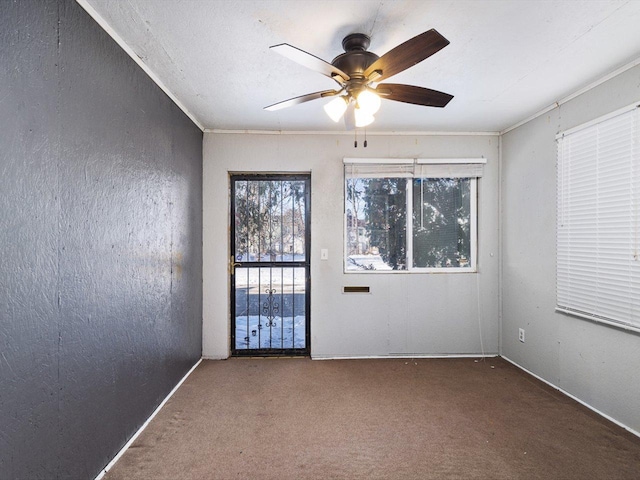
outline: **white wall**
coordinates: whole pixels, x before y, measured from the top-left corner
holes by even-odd
[[[640,335],[554,312],[555,302],[556,143],[555,134],[594,119],[640,99],[640,67],[635,67],[503,136],[502,202],[503,206],[503,304],[502,354],[520,365],[636,431],[640,431]],[[518,342],[518,328],[526,328],[526,343]]]
[[[288,135],[207,133],[204,139],[204,253],[203,356],[210,358],[226,358],[229,354],[229,285],[227,265],[229,256],[229,172],[312,172],[311,225],[311,349],[313,358],[364,356],[477,354],[483,350],[488,354],[498,353],[499,322],[498,205],[498,137],[482,135],[466,136],[369,136],[368,149],[353,147],[353,137],[342,135]],[[487,157],[485,176],[479,181],[478,273],[472,274],[343,274],[343,157]],[[370,285],[371,295],[342,294],[342,285]],[[320,261],[320,248],[329,249],[329,261]]]

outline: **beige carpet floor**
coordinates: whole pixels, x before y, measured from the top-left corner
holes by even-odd
[[[355,360],[313,361],[306,359],[236,359],[202,362],[105,478],[109,480],[186,479],[640,479],[640,439],[608,421],[499,358],[484,359]]]

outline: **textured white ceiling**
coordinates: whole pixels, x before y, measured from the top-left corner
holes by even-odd
[[[433,88],[456,96],[444,110],[385,101],[369,131],[501,131],[622,66],[640,57],[640,0],[460,0],[456,1],[398,0],[86,0],[205,128],[239,130],[343,131],[345,126],[333,123],[321,109],[326,100],[318,100],[273,112],[263,111],[263,107],[295,96],[336,87],[336,83],[269,50],[269,45],[288,43],[329,61],[342,52],[341,41],[348,33],[363,32],[372,37],[370,50],[380,55],[406,40],[434,27],[452,43],[420,64],[393,77],[389,81]]]

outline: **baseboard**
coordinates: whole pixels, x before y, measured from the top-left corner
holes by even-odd
[[[197,367],[202,362],[202,358],[200,358],[171,391],[158,406],[143,424],[122,448],[100,473],[95,478],[95,480],[101,480],[104,476],[117,462],[124,453],[144,430],[155,416],[156,416],[166,403],[169,400],[182,384]]]
[[[639,432],[615,419],[575,396],[563,389],[525,368],[514,361],[503,355],[502,358],[523,371],[553,388],[572,399],[596,413],[604,418],[621,427],[627,431],[640,438],[640,432]]]
[[[351,359],[355,360],[360,359],[431,359],[454,358],[487,358],[498,357],[499,353],[485,353],[484,355],[480,353],[470,354],[398,354],[370,355],[351,355],[313,354],[312,352],[311,357],[314,360],[342,360]]]
[[[225,360],[229,358],[229,356],[227,355],[203,355],[202,358],[202,360]]]

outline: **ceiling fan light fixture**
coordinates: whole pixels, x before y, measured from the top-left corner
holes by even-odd
[[[379,96],[371,90],[367,89],[363,89],[357,96],[357,101],[359,109],[363,112],[372,116],[378,111],[381,105],[381,100]]]
[[[369,36],[362,33],[353,33],[345,37],[342,43],[345,53],[339,55],[330,63],[300,49],[287,44],[275,45],[271,47],[276,52],[310,69],[329,77],[340,85],[340,89],[326,90],[299,96],[265,107],[266,110],[273,111],[329,96],[335,97],[324,106],[327,115],[336,123],[343,117],[347,130],[352,130],[357,127],[365,127],[375,121],[374,116],[379,110],[382,97],[387,100],[422,106],[443,108],[454,98],[450,94],[418,86],[381,82],[411,67],[433,55],[448,45],[449,41],[433,28],[402,43],[381,56],[367,50],[370,44]]]
[[[347,108],[347,102],[345,96],[340,96],[335,98],[328,103],[324,105],[324,109],[328,116],[335,122],[339,122]]]
[[[368,113],[364,111],[360,108],[355,108],[355,127],[360,128],[365,127],[371,124],[375,119],[373,115]]]

